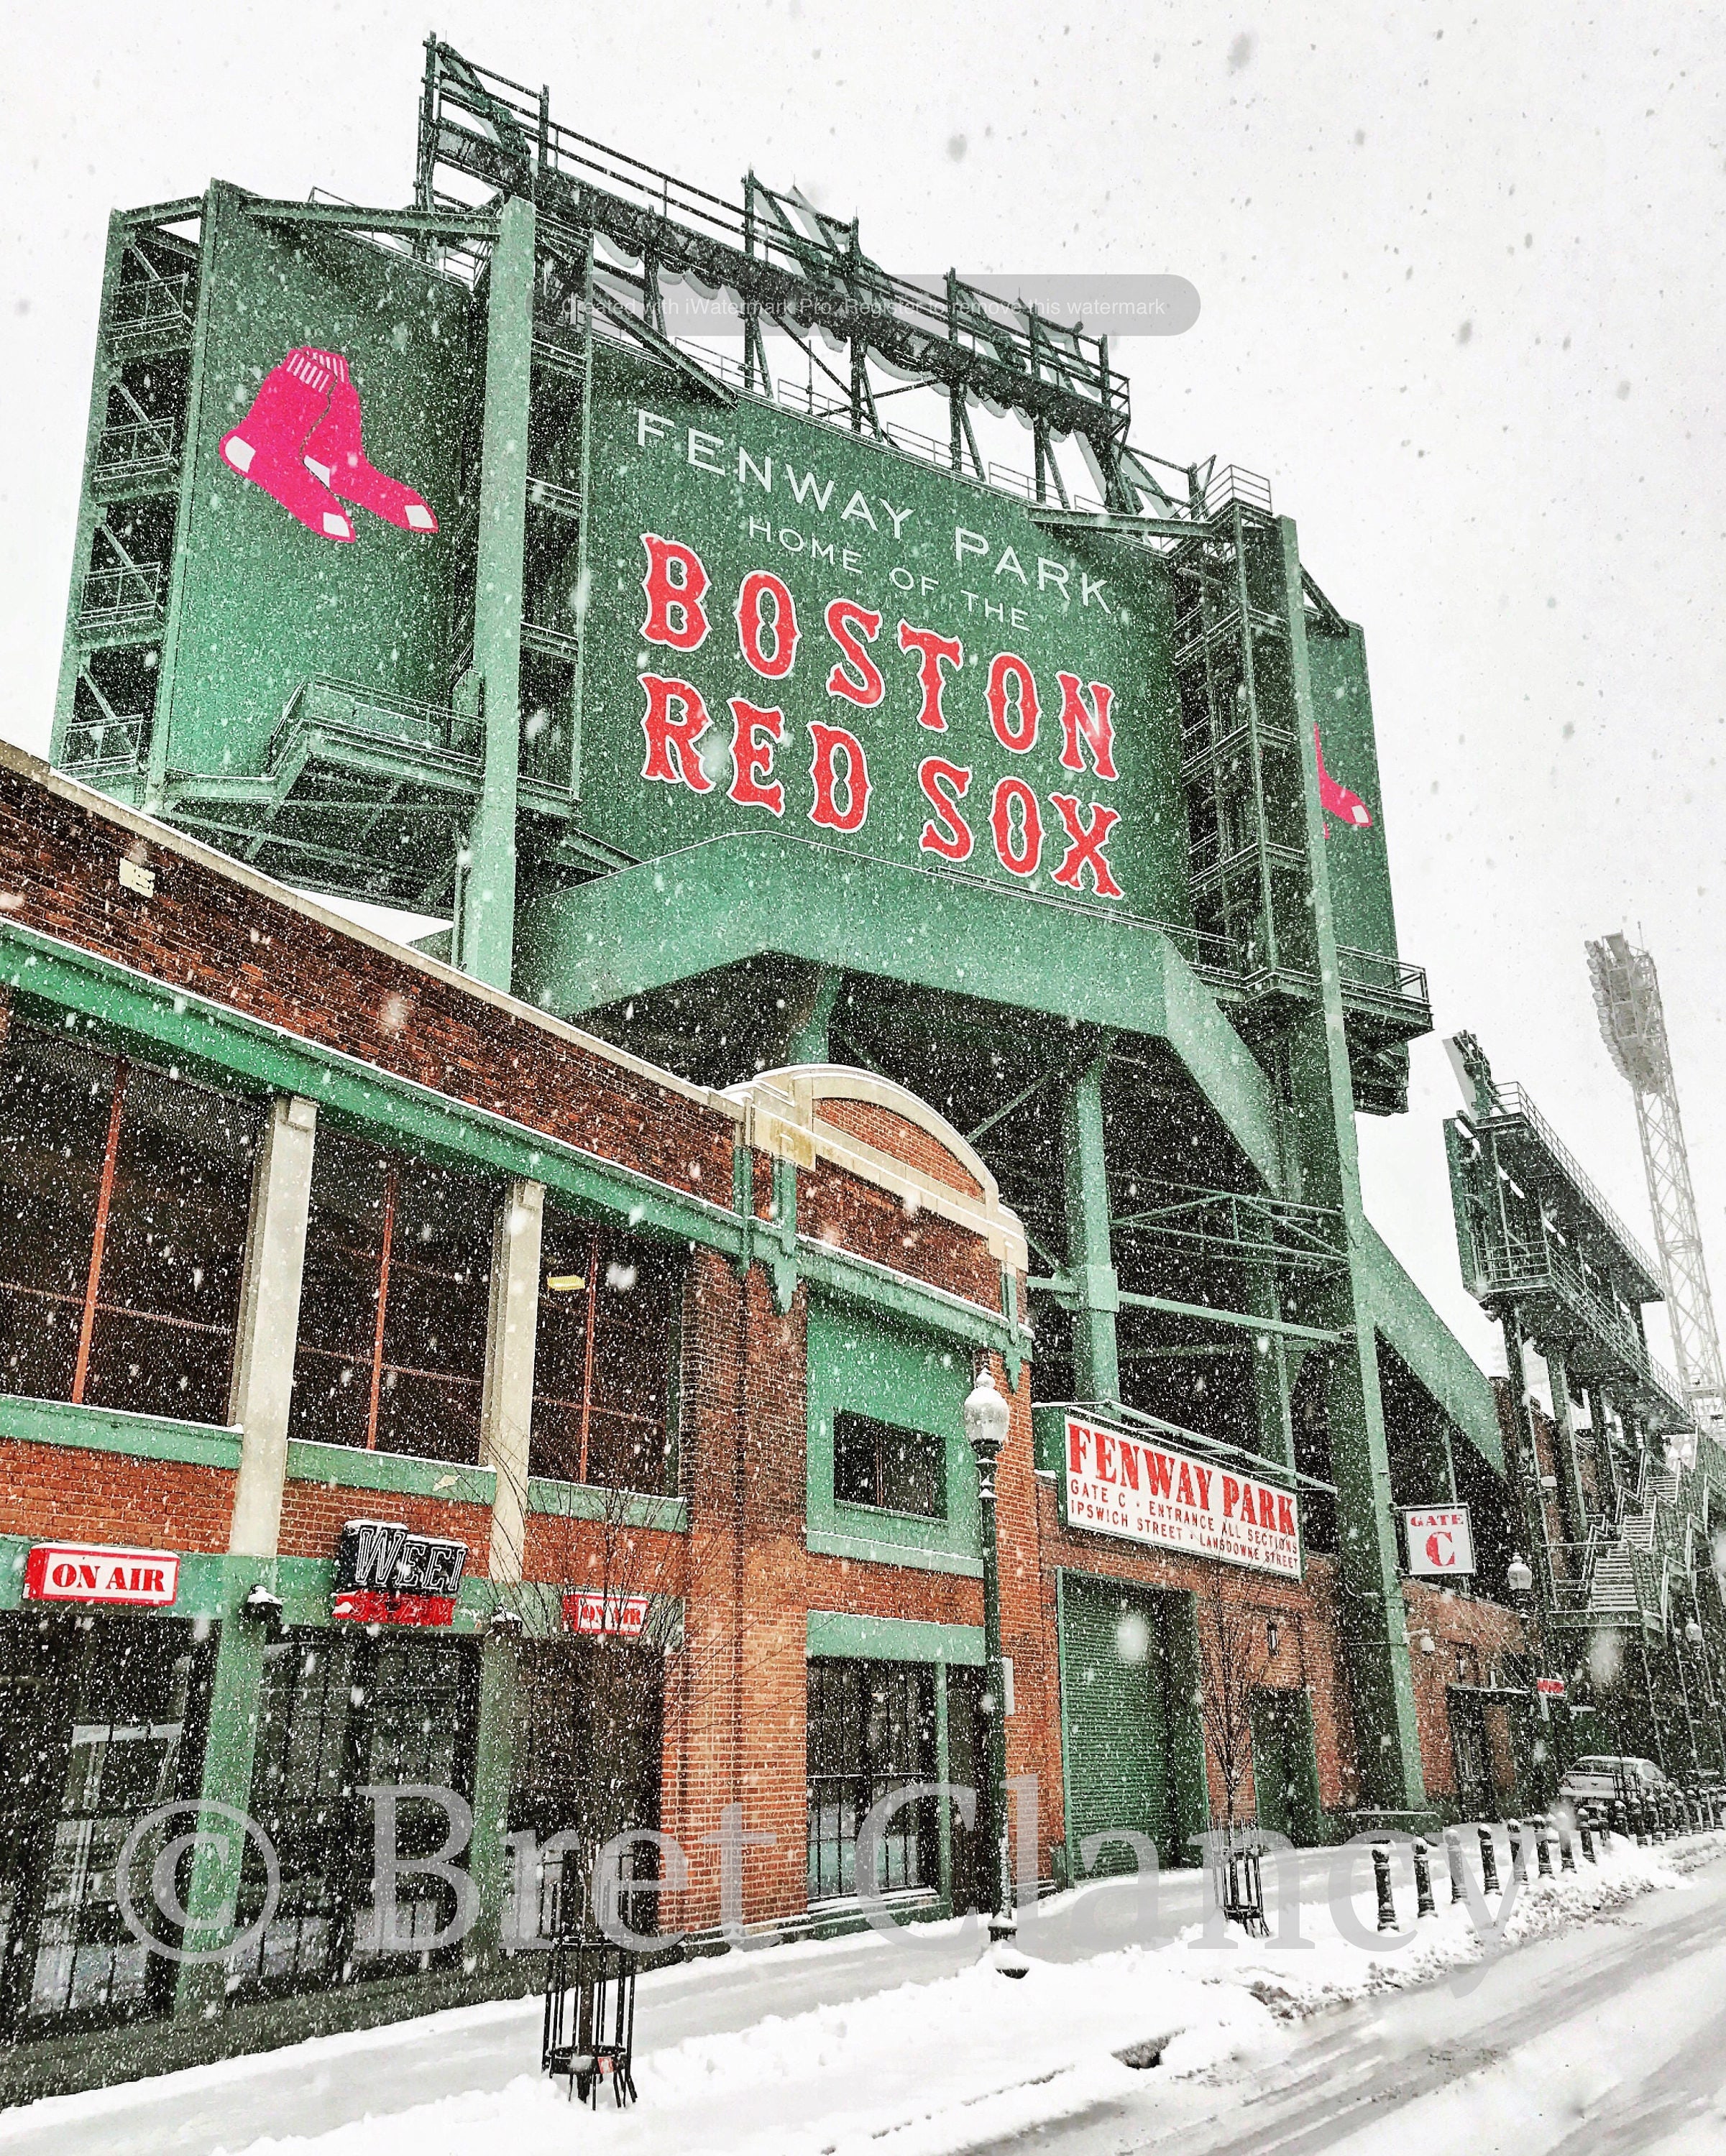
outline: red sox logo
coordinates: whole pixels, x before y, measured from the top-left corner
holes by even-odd
[[[1351,828],[1370,828],[1374,819],[1365,804],[1357,794],[1331,776],[1326,767],[1318,727],[1315,722],[1314,740],[1321,802],[1325,811]]]
[[[338,542],[352,543],[357,535],[341,503],[354,504],[407,531],[431,534],[439,528],[431,507],[414,490],[377,470],[364,454],[360,400],[342,354],[311,348],[295,348],[265,377],[246,418],[221,439],[220,453],[233,471],[259,487],[311,532]]]

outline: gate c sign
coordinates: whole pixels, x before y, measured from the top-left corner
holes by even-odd
[[[177,1596],[179,1557],[171,1553],[99,1546],[38,1544],[29,1551],[24,1573],[24,1596],[30,1600],[87,1603],[147,1608],[171,1606]]]
[[[1472,1574],[1475,1569],[1468,1507],[1461,1505],[1404,1509],[1409,1572],[1411,1576],[1438,1578]]]

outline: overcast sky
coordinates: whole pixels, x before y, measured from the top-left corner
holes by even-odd
[[[891,268],[1178,272],[1199,287],[1202,316],[1181,339],[1122,341],[1139,445],[1184,461],[1212,454],[1267,475],[1312,574],[1367,635],[1402,953],[1429,968],[1438,1029],[1477,1032],[1502,1077],[1523,1080],[1645,1240],[1652,1238],[1631,1102],[1597,1038],[1581,941],[1627,925],[1658,958],[1709,1253],[1726,1293],[1719,610],[1726,517],[1719,438],[1726,171],[1719,8],[1489,8],[954,6],[945,0],[558,8],[444,0],[434,28],[475,59],[551,90],[557,118],[730,197],[747,166],[861,222],[865,249]],[[8,440],[0,466],[0,732],[44,752],[62,632],[107,211],[199,192],[213,176],[284,198],[320,186],[367,203],[408,199],[424,14],[395,4],[119,8],[61,3],[6,11],[0,357]],[[1438,1038],[1416,1045],[1412,1113],[1364,1130],[1369,1210],[1441,1311],[1486,1359],[1493,1338],[1459,1286],[1439,1125],[1456,1099]]]

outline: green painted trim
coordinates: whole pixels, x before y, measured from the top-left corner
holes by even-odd
[[[985,1306],[894,1272],[872,1260],[845,1252],[811,1238],[800,1238],[797,1245],[796,1269],[810,1288],[871,1309],[876,1315],[919,1327],[940,1330],[947,1337],[1004,1354],[1029,1353],[1029,1335],[1009,1328],[1007,1321]]]
[[[799,839],[778,832],[727,834],[570,888],[523,887],[516,951],[519,992],[571,1016],[769,952],[1116,1030],[1166,1040],[1272,1192],[1284,1188],[1275,1104],[1261,1070],[1216,1001],[1160,928],[1126,914],[1107,916]]]
[[[909,1569],[938,1571],[950,1575],[982,1578],[982,1561],[953,1555],[949,1553],[857,1536],[810,1530],[806,1533],[806,1547],[812,1554],[835,1557],[851,1562],[869,1563]],[[835,1507],[835,1516],[842,1521],[855,1518],[873,1520],[881,1516],[869,1509],[841,1505]]]
[[[527,1490],[527,1512],[583,1521],[604,1521],[614,1494],[599,1487],[531,1476]],[[689,1527],[688,1502],[683,1497],[639,1493],[632,1497],[620,1524],[686,1534]]]
[[[221,1622],[235,1619],[241,1601],[254,1584],[264,1584],[282,1599],[286,1625],[320,1627],[330,1625],[334,1589],[334,1558],[236,1557],[223,1553],[180,1553],[178,1589],[175,1603],[162,1613],[133,1612],[139,1622],[150,1622],[152,1615]],[[485,1625],[501,1597],[488,1579],[472,1575],[464,1578],[449,1636],[469,1636]],[[23,1582],[26,1558],[33,1543],[49,1537],[0,1535],[0,1611],[23,1608]]]
[[[911,1620],[810,1609],[806,1616],[806,1655],[809,1659],[832,1657],[931,1664],[940,1661],[956,1666],[981,1667],[984,1662],[983,1628],[926,1620]]]
[[[393,1138],[449,1164],[539,1180],[556,1194],[640,1227],[735,1254],[740,1226],[732,1212],[508,1119],[242,1014],[13,921],[0,921],[0,973],[21,995],[87,1018],[98,1028],[179,1057],[257,1091],[297,1093],[361,1128]]]
[[[1375,1327],[1446,1415],[1499,1476],[1506,1473],[1502,1432],[1492,1383],[1436,1312],[1375,1229],[1367,1221],[1363,1255],[1368,1292]]]
[[[81,1017],[121,1044],[182,1059],[219,1081],[238,1082],[249,1091],[300,1094],[354,1127],[460,1168],[541,1181],[554,1196],[638,1229],[743,1259],[756,1227],[733,1209],[676,1189],[626,1167],[265,1023],[10,920],[0,919],[0,974],[25,999]],[[999,1313],[809,1238],[798,1239],[794,1259],[799,1276],[842,1299],[1007,1355],[1029,1344]]]
[[[288,1481],[439,1499],[447,1502],[492,1506],[495,1498],[497,1471],[491,1466],[470,1466],[377,1450],[293,1440],[288,1446]]]
[[[242,1438],[238,1429],[205,1425],[124,1411],[14,1395],[0,1398],[0,1439],[100,1451],[130,1457],[208,1466],[238,1472]]]
[[[809,1301],[806,1337],[807,1382],[806,1530],[808,1547],[819,1552],[980,1577],[980,1522],[974,1462],[963,1435],[962,1404],[971,1383],[968,1361],[937,1333],[880,1321],[816,1294]],[[869,1415],[897,1427],[926,1433],[944,1444],[945,1513],[934,1518],[842,1502],[834,1492],[835,1418],[847,1410]]]

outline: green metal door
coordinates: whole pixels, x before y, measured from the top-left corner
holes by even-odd
[[[1251,1715],[1254,1781],[1258,1825],[1286,1836],[1297,1845],[1308,1845],[1318,1839],[1319,1810],[1315,1749],[1309,1701],[1303,1691],[1264,1688],[1255,1692]]]
[[[1075,1876],[1131,1872],[1137,1862],[1130,1844],[1111,1842],[1100,1848],[1088,1868],[1079,1855],[1087,1837],[1123,1829],[1148,1838],[1167,1861],[1170,1840],[1167,1779],[1164,1620],[1159,1596],[1110,1583],[1076,1578],[1064,1575],[1061,1596],[1062,1736],[1066,1762],[1068,1845]]]

